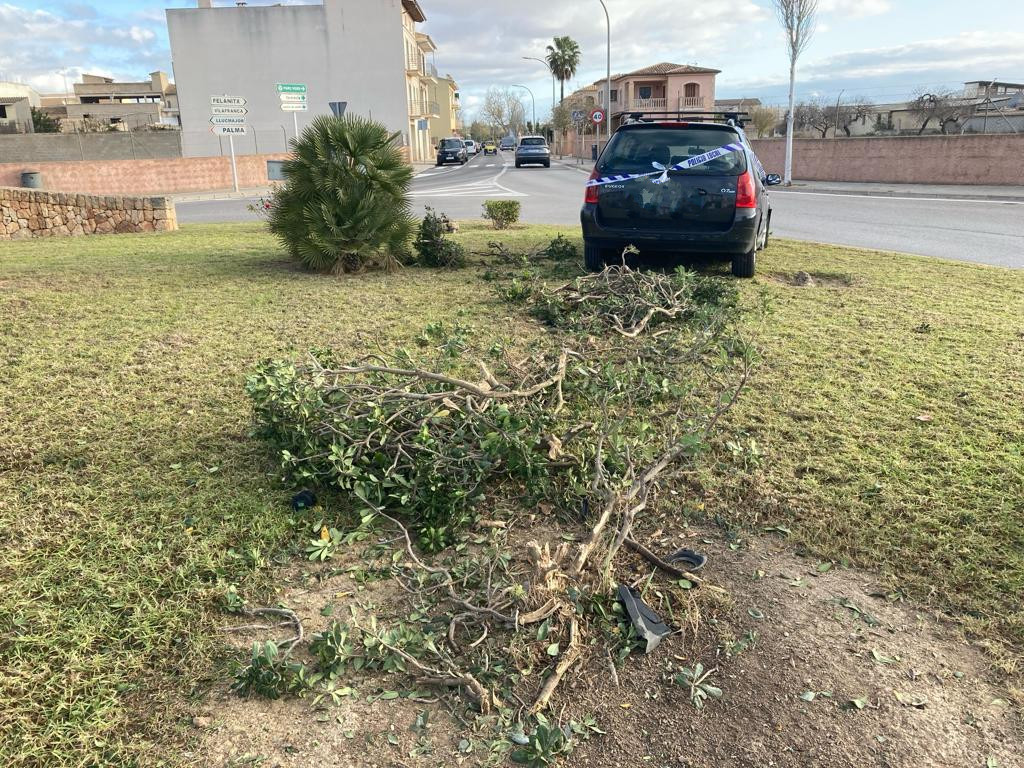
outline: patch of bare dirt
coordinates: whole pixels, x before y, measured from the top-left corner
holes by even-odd
[[[782,272],[774,272],[767,275],[768,279],[785,285],[799,287],[812,287],[845,288],[851,287],[855,283],[854,278],[850,275],[842,273],[816,272],[798,271],[794,273]]]
[[[1018,766],[1024,754],[1020,720],[989,676],[989,665],[981,651],[963,641],[954,626],[907,603],[895,602],[882,595],[869,573],[837,568],[819,574],[818,563],[794,556],[783,543],[762,538],[735,552],[723,544],[703,545],[710,557],[705,576],[729,591],[735,605],[715,621],[720,638],[755,636],[751,646],[729,659],[722,644],[699,653],[675,640],[658,648],[653,655],[626,666],[621,689],[604,680],[585,697],[608,736],[582,744],[567,763],[572,766],[654,765],[675,768],[706,766],[882,766],[889,768],[919,766]],[[719,670],[711,676],[724,695],[698,711],[691,705],[687,689],[664,680],[669,664],[675,669],[699,662]],[[813,702],[799,698],[814,691]]]
[[[576,767],[646,765],[668,768],[747,766],[907,766],[1021,766],[1021,721],[990,674],[984,654],[964,641],[951,624],[880,592],[871,574],[835,567],[820,573],[818,562],[794,556],[784,541],[762,536],[733,551],[717,532],[690,530],[684,544],[708,553],[709,561],[701,576],[727,593],[697,603],[703,612],[696,632],[667,638],[650,656],[629,659],[618,672],[619,686],[600,657],[562,686],[555,700],[555,715],[562,721],[593,715],[606,734],[581,742],[565,764]],[[344,682],[356,689],[338,705],[315,709],[310,698],[272,701],[240,698],[229,691],[226,679],[205,702],[193,725],[201,736],[196,762],[205,766],[261,765],[266,768],[334,765],[359,767],[489,765],[504,764],[488,723],[478,723],[476,732],[429,691],[410,692],[410,682],[378,675]],[[408,610],[404,594],[391,580],[366,580],[365,561],[352,552],[331,560],[331,569],[305,564],[289,573],[279,601],[298,612],[309,634],[326,628],[331,614],[343,618],[353,596],[374,604],[382,621]],[[724,694],[698,711],[691,705],[688,690],[673,680],[680,669],[698,662],[715,669],[710,679]],[[267,632],[229,635],[241,651]],[[635,560],[633,578],[650,574],[643,561]],[[400,698],[380,699],[387,689],[401,692]],[[813,691],[814,701],[800,700]]]

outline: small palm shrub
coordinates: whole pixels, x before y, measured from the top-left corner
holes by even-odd
[[[292,144],[293,155],[282,165],[286,183],[274,196],[268,217],[270,229],[294,257],[311,269],[331,272],[356,271],[375,263],[390,268],[409,256],[409,242],[415,228],[408,193],[412,171],[385,125],[357,116],[318,116]]]

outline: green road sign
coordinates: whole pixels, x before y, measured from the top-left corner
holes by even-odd
[[[279,93],[307,93],[307,87],[305,84],[287,83],[277,83],[276,88]]]

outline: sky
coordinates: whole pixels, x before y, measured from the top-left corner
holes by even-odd
[[[798,98],[863,98],[878,103],[904,100],[920,90],[955,89],[968,80],[993,78],[1024,83],[1024,0],[850,0],[819,0],[818,22],[814,36],[798,67]],[[605,76],[607,31],[599,0],[517,0],[513,3],[488,0],[419,0],[428,20],[422,27],[437,43],[436,66],[459,82],[465,112],[471,118],[489,86],[524,85],[534,93],[538,118],[548,114],[551,106],[551,79],[542,64],[522,57],[544,58],[545,47],[555,35],[569,35],[578,41],[583,53],[577,77],[566,85],[566,92]],[[0,0],[0,80],[24,81],[42,92],[64,92],[64,75],[73,84],[82,72],[142,81],[153,69],[172,71],[163,9],[195,6],[194,0],[102,0]],[[769,104],[782,104],[787,96],[788,66],[782,33],[767,0],[606,0],[611,20],[613,74],[664,61],[718,68],[717,98],[756,97]],[[250,0],[249,5],[268,5],[281,0]],[[233,5],[235,0],[215,0],[215,5]]]

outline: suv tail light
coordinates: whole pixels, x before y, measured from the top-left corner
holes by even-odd
[[[756,192],[753,177],[749,170],[739,177],[737,181],[737,186],[735,208],[757,208]]]
[[[584,204],[597,204],[599,201],[599,186],[587,186],[585,192]],[[595,167],[595,169],[589,177],[589,182],[600,178],[600,175]]]

